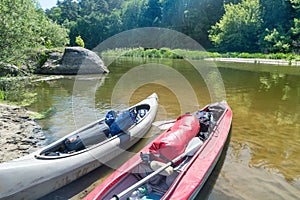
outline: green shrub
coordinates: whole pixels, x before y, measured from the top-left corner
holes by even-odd
[[[43,49],[40,54],[39,56],[38,54],[37,61],[37,62],[39,66],[43,66],[46,61],[47,61],[49,57],[48,53],[46,53]]]
[[[0,90],[0,99],[1,101],[5,100],[5,95],[4,91]]]
[[[76,37],[75,42],[77,45],[84,48],[85,45],[83,40],[80,35]]]
[[[4,78],[0,78],[0,100],[10,103],[10,102],[14,104],[24,106],[29,105],[36,101],[36,93],[32,92],[31,84],[29,79],[20,77],[6,77]]]
[[[53,45],[51,40],[47,40],[45,43],[45,47],[48,49],[54,48],[53,47]]]

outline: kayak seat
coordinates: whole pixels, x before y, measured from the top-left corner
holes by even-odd
[[[40,155],[49,156],[59,156],[63,154],[69,154],[74,152],[79,151],[84,149],[102,142],[108,139],[109,131],[110,133],[109,128],[105,123],[101,122],[99,122],[90,127],[88,127],[85,129],[80,131],[75,134],[68,137],[59,143],[48,148],[41,152]]]
[[[80,135],[76,135],[75,137],[65,139],[64,143],[66,148],[67,152],[78,151],[84,149],[85,147],[82,141],[79,136]]]
[[[102,142],[108,139],[110,131],[110,130],[107,124],[103,122],[101,122],[96,124],[92,127],[90,127],[78,133],[78,135],[80,138],[84,147],[88,147]]]

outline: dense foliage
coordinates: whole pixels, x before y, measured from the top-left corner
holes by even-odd
[[[24,52],[28,49],[44,46],[49,47],[55,47],[62,46],[68,43],[68,33],[67,29],[63,28],[46,17],[42,9],[32,0],[0,0],[0,50],[1,48],[0,55],[1,62],[7,62],[17,64],[23,63]]]
[[[43,46],[49,48],[66,45],[70,41],[70,45],[79,45],[91,49],[109,37],[126,30],[142,27],[164,27],[179,31],[193,38],[207,49],[222,52],[231,52],[292,53],[299,53],[300,49],[300,0],[172,0],[63,0],[57,1],[57,5],[44,13],[35,0],[1,0],[0,5],[0,54],[1,62],[17,63],[21,61],[25,50]]]
[[[225,13],[220,21],[215,24],[209,32],[211,41],[221,50],[226,51],[245,51],[243,52],[252,51],[257,51],[259,47],[258,42],[259,38],[258,35],[263,22],[259,2],[259,0],[243,0],[241,3],[237,4],[230,3],[225,5]]]
[[[70,35],[71,45],[75,45],[76,37],[80,35],[84,41],[86,47],[91,49],[107,38],[122,31],[140,27],[147,27],[152,26],[169,28],[184,33],[196,40],[207,49],[225,52],[230,51],[243,52],[261,52],[265,53],[288,52],[299,52],[300,42],[300,0],[187,0],[81,0],[64,0],[58,2],[56,7],[46,11],[47,16],[58,23],[63,24],[70,29]]]

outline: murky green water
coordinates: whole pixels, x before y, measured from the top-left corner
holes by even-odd
[[[49,141],[52,141],[87,123],[103,116],[110,109],[124,108],[129,104],[135,103],[154,92],[158,93],[160,106],[156,120],[171,119],[187,111],[193,111],[213,101],[226,98],[233,111],[233,120],[230,139],[216,170],[205,186],[202,194],[197,199],[298,199],[300,195],[300,76],[300,68],[263,65],[223,63],[216,63],[221,76],[216,72],[212,70],[212,63],[202,61],[192,62],[194,66],[183,60],[163,60],[119,59],[109,66],[111,73],[102,77],[94,76],[70,77],[58,80],[41,82],[33,89],[37,94],[37,102],[29,108],[39,112],[51,109],[49,117],[39,122],[48,134]],[[145,139],[130,150],[137,151],[161,132],[153,127]],[[113,171],[105,167],[97,169],[98,179],[102,179]],[[98,182],[94,176],[84,187],[77,190],[83,190],[87,187],[93,187],[93,182]],[[72,192],[67,198],[76,198],[77,193]],[[54,197],[66,195],[57,191]],[[79,181],[72,184],[78,187]],[[122,159],[118,164],[125,160],[124,155]],[[83,177],[80,181],[86,181]],[[67,187],[62,191],[66,191]]]

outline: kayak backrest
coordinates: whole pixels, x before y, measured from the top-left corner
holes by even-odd
[[[122,132],[126,133],[131,126],[135,124],[140,122],[147,114],[151,107],[147,104],[142,104],[128,110],[122,111],[116,111],[112,110],[107,113],[105,119],[105,123],[109,126],[110,130],[110,136],[114,136]]]
[[[135,110],[131,110],[133,111],[124,111],[119,114],[111,124],[110,127],[110,132],[111,136],[117,135],[118,133],[125,132],[132,126],[135,122],[136,115]]]

